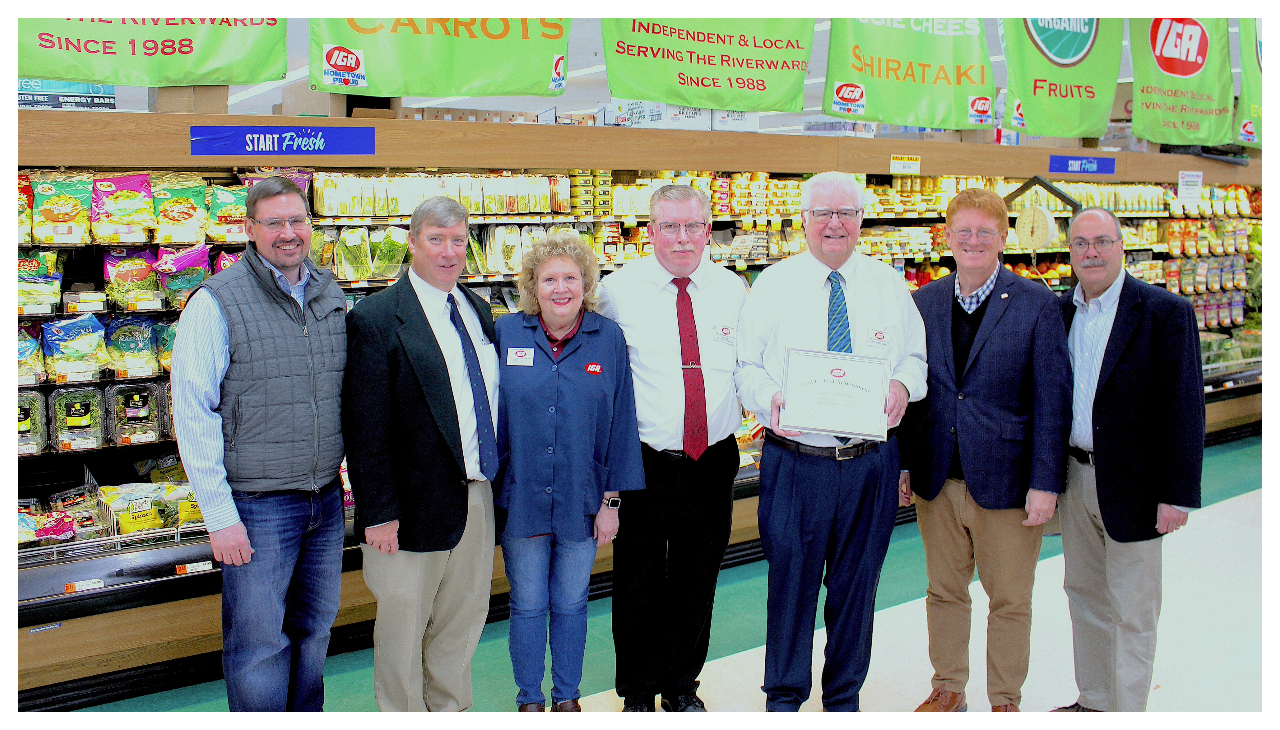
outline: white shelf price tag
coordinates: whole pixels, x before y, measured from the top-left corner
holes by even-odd
[[[890,174],[915,175],[920,175],[921,157],[908,155],[891,155],[890,160]]]
[[[178,565],[176,567],[176,575],[182,575],[213,570],[212,561],[203,561],[193,563]]]
[[[88,590],[106,587],[104,581],[100,579],[89,579],[70,583],[65,583],[64,588],[65,594],[71,594]]]

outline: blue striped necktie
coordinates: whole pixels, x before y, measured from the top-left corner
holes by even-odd
[[[828,312],[828,335],[827,350],[834,352],[852,353],[849,322],[842,282],[842,276],[837,271],[832,271],[828,277],[831,285]]]
[[[496,475],[498,458],[491,410],[486,386],[473,342],[460,314],[456,298],[452,295],[448,297],[450,308],[450,319],[459,335],[473,398],[476,421],[479,460],[481,471],[485,479],[492,481]]]

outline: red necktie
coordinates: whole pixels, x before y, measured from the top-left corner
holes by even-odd
[[[704,380],[701,367],[699,346],[691,298],[686,290],[691,280],[686,277],[672,280],[678,289],[676,306],[681,352],[681,360],[685,389],[685,408],[683,450],[687,455],[696,460],[707,450],[708,432]]]

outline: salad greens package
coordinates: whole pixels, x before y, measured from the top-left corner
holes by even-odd
[[[203,517],[193,490],[188,483],[180,482],[162,483],[163,489],[162,498],[166,505],[166,527],[181,526],[190,523],[203,522]]]
[[[35,532],[35,537],[39,542],[39,546],[49,546],[73,540],[76,536],[74,518],[65,512],[59,511],[52,511],[45,514],[37,516],[38,526]]]
[[[160,366],[166,372],[171,371],[173,346],[179,321],[161,322],[154,325],[153,332]]]
[[[90,214],[93,191],[93,178],[91,173],[80,173],[44,171],[30,173],[33,196],[33,209],[32,238],[36,243],[61,243],[90,244]]]
[[[75,540],[83,540],[112,535],[114,520],[104,518],[96,486],[85,485],[54,494],[49,497],[49,504],[53,510],[67,514],[73,520]]]
[[[22,455],[38,453],[44,450],[47,438],[47,424],[44,411],[44,399],[38,391],[30,390],[19,390],[17,395],[18,417],[18,454]]]
[[[157,228],[152,197],[150,175],[144,172],[123,174],[111,173],[98,173],[94,178],[91,213],[93,235],[96,241],[105,243],[144,242],[148,241],[148,230]]]
[[[250,189],[254,184],[273,176],[283,177],[292,181],[303,191],[304,201],[308,196],[311,181],[315,171],[309,168],[289,167],[259,166],[252,170],[239,173],[240,180]]]
[[[73,382],[97,379],[101,369],[107,366],[109,361],[105,341],[105,330],[93,314],[85,314],[74,318],[43,323],[43,345],[47,373],[58,382]]]
[[[60,451],[95,449],[103,446],[103,392],[95,388],[64,388],[54,390],[49,397],[49,421],[51,426],[50,443]]]
[[[112,368],[120,378],[139,377],[151,377],[159,373],[155,336],[155,322],[153,318],[143,315],[113,316],[106,325],[107,354]]]
[[[157,259],[155,251],[149,247],[135,247],[133,248],[113,248],[108,250],[104,257],[104,278],[106,282],[105,289],[109,300],[122,306],[141,297],[134,292],[159,291],[159,280],[154,269]]]
[[[372,272],[375,277],[394,278],[399,275],[401,266],[408,250],[408,230],[397,227],[382,228],[382,239],[372,265]]]
[[[176,440],[173,423],[173,410],[171,381],[165,380],[160,386],[158,399],[159,409],[158,416],[161,428],[161,437]],[[178,469],[182,469],[180,460],[177,465]],[[185,472],[183,471],[183,477],[185,480]]]
[[[155,175],[151,178],[154,208],[157,225],[155,239],[156,243],[204,243],[210,216],[205,201],[206,185],[200,174],[185,172],[174,172]]]
[[[372,277],[372,264],[367,227],[344,227],[340,232],[333,256],[333,270],[337,279],[346,280],[362,280]]]
[[[203,243],[183,250],[165,248],[161,249],[161,256],[155,267],[160,276],[160,283],[170,307],[177,309],[184,308],[188,298],[198,286],[210,276],[210,252],[208,246]]]
[[[38,545],[36,533],[41,525],[44,512],[37,499],[19,499],[18,500],[18,548],[34,547]]]
[[[106,391],[106,400],[110,415],[108,419],[110,440],[117,445],[125,445],[154,442],[160,438],[160,429],[158,411],[159,391],[154,383],[134,383],[109,386]]]
[[[319,267],[332,268],[334,252],[338,239],[338,229],[329,225],[322,227],[313,227],[310,255],[314,263]]]
[[[18,274],[18,304],[24,307],[35,305],[49,305],[52,312],[61,302],[61,268],[62,259],[57,251],[44,249],[32,249],[24,252],[20,251],[17,262]]]
[[[247,187],[243,186],[224,187],[215,185],[210,187],[209,198],[209,222],[207,234],[210,239],[222,242],[244,242],[248,240],[245,227],[247,212],[246,203]]]
[[[103,502],[110,510],[120,534],[129,534],[140,530],[178,526],[187,522],[202,521],[193,493],[188,484],[172,482],[138,482],[100,488],[99,493]]]
[[[35,385],[45,380],[45,365],[40,343],[38,329],[35,336],[25,328],[18,326],[18,359],[17,368],[19,385]]]
[[[18,174],[18,240],[19,244],[31,243],[32,237],[32,212],[33,194],[29,174]]]
[[[215,274],[237,263],[242,255],[242,252],[220,251],[214,261],[213,270]]]

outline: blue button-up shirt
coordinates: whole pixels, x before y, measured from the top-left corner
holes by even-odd
[[[594,515],[599,511],[604,492],[644,489],[644,478],[634,399],[633,382],[624,334],[617,324],[593,312],[586,312],[576,335],[568,341],[558,359],[553,357],[546,336],[536,316],[517,313],[500,317],[495,324],[501,371],[499,382],[498,446],[501,464],[495,505],[508,512],[503,536],[518,538],[549,534],[570,542],[592,537]]]

